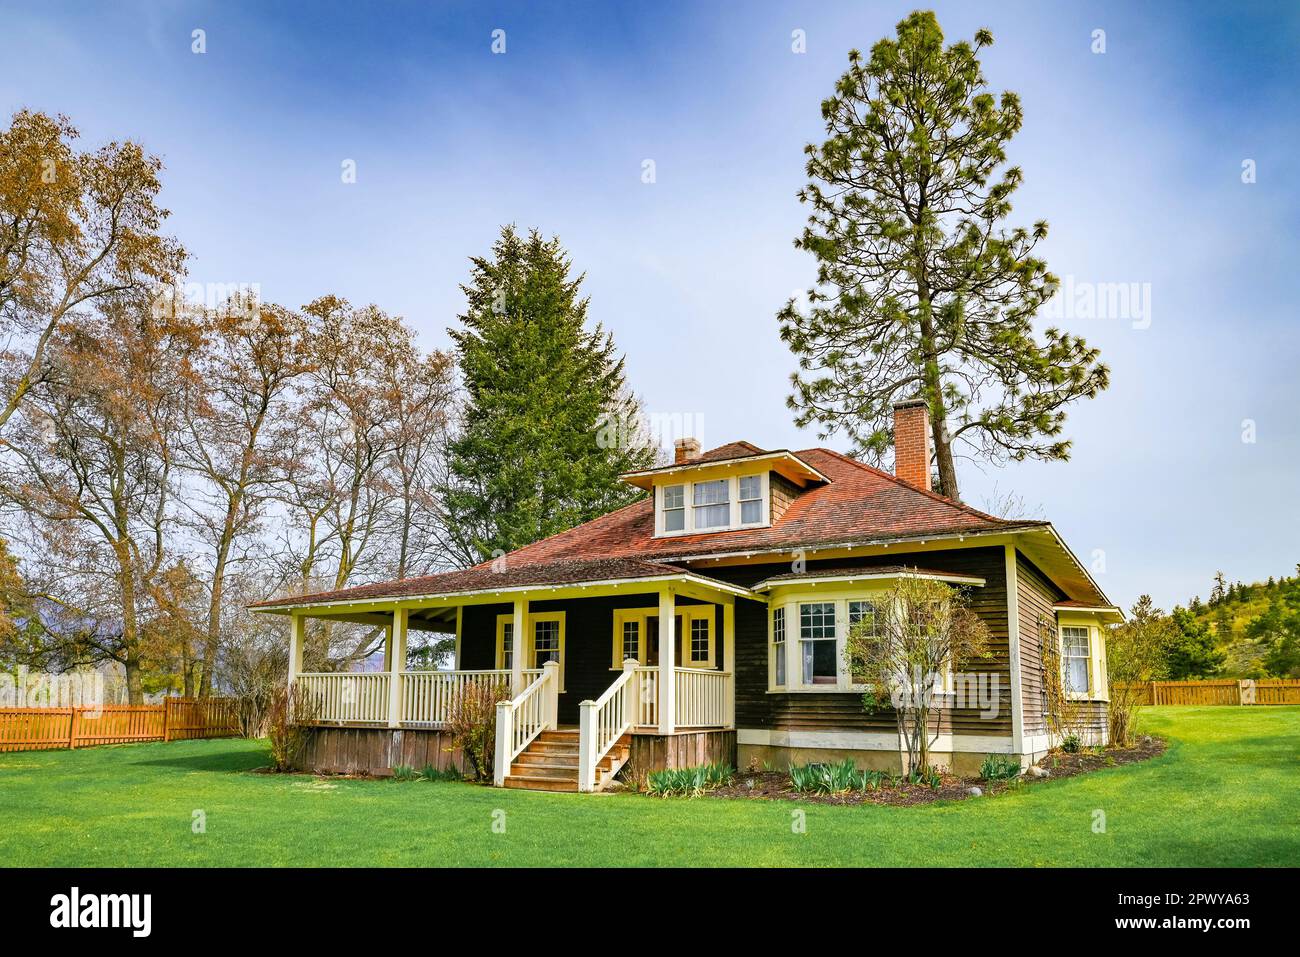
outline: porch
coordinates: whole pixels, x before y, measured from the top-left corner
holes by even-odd
[[[498,699],[496,722],[496,784],[506,786],[591,791],[603,788],[633,752],[633,738],[725,734],[734,749],[735,705],[735,599],[742,590],[678,572],[657,583],[627,580],[379,601],[335,607],[291,608],[289,680],[312,700],[313,723],[323,728],[440,733],[448,728],[454,701],[470,687],[489,687]],[[384,628],[384,671],[325,673],[301,670],[309,619],[358,622]],[[407,670],[407,636],[415,629],[456,634],[454,670]]]

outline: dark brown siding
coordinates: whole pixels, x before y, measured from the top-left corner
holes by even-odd
[[[892,710],[866,715],[858,693],[767,693],[768,656],[767,607],[760,603],[738,599],[736,615],[737,705],[737,728],[758,729],[845,731],[892,731],[896,726]],[[996,718],[984,719],[977,708],[946,711],[940,718],[939,729],[957,734],[1004,735],[1011,734],[1011,689],[1009,659],[1007,599],[1004,549],[993,547],[928,552],[904,556],[897,554],[850,560],[808,561],[809,570],[821,567],[868,567],[898,564],[913,560],[927,568],[982,577],[987,584],[971,589],[972,606],[990,629],[992,658],[969,664],[964,670],[998,675],[1002,694]],[[733,566],[707,569],[707,574],[748,585],[790,569],[788,564]]]
[[[598,698],[617,677],[612,656],[613,612],[621,608],[658,608],[658,594],[645,594],[613,597],[529,602],[530,612],[565,611],[565,661],[564,690],[559,699],[559,723],[567,725],[577,725],[580,701]],[[513,607],[508,604],[466,606],[462,614],[461,661],[457,667],[469,670],[495,668],[496,616],[511,613]],[[715,611],[714,632],[717,665],[722,666],[722,629],[721,606]],[[677,605],[698,605],[703,603],[678,596]]]
[[[1026,735],[1042,733],[1046,730],[1042,643],[1045,634],[1049,640],[1055,636],[1056,614],[1051,607],[1066,596],[1031,562],[1017,551],[1018,619],[1024,715],[1023,729]]]

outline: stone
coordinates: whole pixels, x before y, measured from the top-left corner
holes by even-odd
[[[967,794],[971,797],[980,797],[984,794],[981,788],[977,786],[973,786],[968,789]]]
[[[1031,777],[1036,778],[1045,778],[1051,775],[1049,771],[1036,765],[1032,765],[1027,769],[1026,774]]]

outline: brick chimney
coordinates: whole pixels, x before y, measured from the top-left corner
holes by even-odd
[[[918,398],[894,403],[894,441],[895,449],[894,472],[896,477],[912,485],[930,491],[931,487],[930,459],[931,455],[931,435],[927,402],[923,399]]]
[[[701,450],[700,442],[691,436],[675,440],[674,444],[675,454],[674,464],[684,464],[694,460],[699,457]]]

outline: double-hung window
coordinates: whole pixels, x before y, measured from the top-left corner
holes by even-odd
[[[861,625],[861,634],[874,637],[876,633],[876,608],[872,602],[863,600],[851,600],[847,603],[848,625],[851,634],[857,632]],[[855,659],[849,664],[853,683],[865,683],[867,679],[864,663]]]
[[[1061,630],[1061,656],[1062,678],[1066,691],[1075,694],[1087,694],[1090,689],[1089,675],[1090,645],[1089,627],[1063,626]]]
[[[560,624],[559,620],[547,619],[534,622],[534,668],[541,668],[549,661],[560,662]]]
[[[666,532],[681,531],[685,529],[686,514],[685,507],[685,485],[675,485],[662,488],[663,506],[663,527]]]
[[[784,687],[786,683],[785,607],[777,607],[772,614],[772,635],[774,662],[773,681],[774,686]]]
[[[729,487],[730,483],[728,479],[720,479],[715,481],[697,482],[693,484],[694,526],[696,530],[725,527],[731,524]]]
[[[499,668],[505,670],[510,670],[513,666],[512,658],[513,652],[513,621],[502,622],[502,632]]]
[[[820,602],[800,604],[800,648],[802,668],[802,681],[803,685],[834,684],[838,683],[838,672],[835,609],[835,602]]]
[[[758,475],[740,477],[738,483],[739,502],[740,512],[739,520],[741,525],[757,524],[763,521],[763,509],[764,501],[762,489],[762,477]]]

